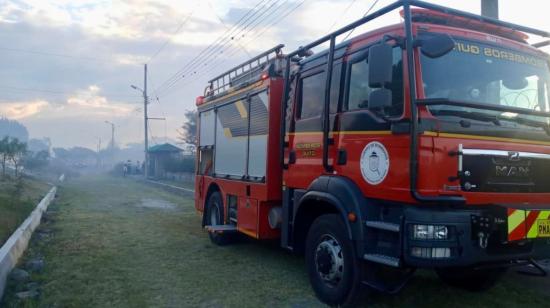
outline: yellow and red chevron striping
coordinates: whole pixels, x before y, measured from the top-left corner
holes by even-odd
[[[508,209],[508,241],[515,241],[530,238],[530,239],[545,236],[545,235],[539,233],[538,226],[538,222],[544,220],[548,220],[550,217],[550,211],[546,210],[528,210],[512,209]]]

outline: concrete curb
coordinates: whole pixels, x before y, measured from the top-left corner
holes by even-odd
[[[47,209],[52,200],[56,197],[57,188],[54,185],[22,224],[13,233],[10,237],[0,249],[0,299],[2,298],[6,286],[7,278],[12,269],[16,266],[19,259],[21,257],[28,246],[29,241],[34,231],[40,223],[43,214]]]

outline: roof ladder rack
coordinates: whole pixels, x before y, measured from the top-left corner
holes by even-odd
[[[209,85],[206,90],[205,96],[215,95],[227,90],[232,86],[231,82],[237,78],[235,77],[242,77],[254,73],[257,69],[261,69],[264,64],[280,56],[282,52],[283,44],[278,45],[243,63],[216,77],[209,81]]]

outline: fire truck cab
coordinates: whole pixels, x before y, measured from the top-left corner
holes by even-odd
[[[240,233],[259,239],[280,239],[282,247],[304,254],[310,282],[318,298],[329,305],[351,305],[366,288],[393,293],[401,289],[417,268],[433,268],[445,283],[472,290],[482,290],[491,287],[510,266],[536,264],[536,258],[550,257],[550,114],[550,58],[538,48],[546,43],[528,45],[527,34],[550,38],[550,33],[418,1],[398,1],[285,56],[280,45],[211,80],[203,96],[197,98],[199,121],[195,207],[203,216],[203,224],[215,244],[229,244]],[[355,28],[394,10],[401,10],[404,23],[377,29],[336,45],[336,38]],[[328,50],[313,55],[310,49],[329,42]]]

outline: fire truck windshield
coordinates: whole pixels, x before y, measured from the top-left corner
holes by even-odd
[[[477,42],[457,40],[454,50],[446,55],[439,58],[432,59],[422,55],[421,57],[422,75],[425,97],[483,104],[493,104],[549,112],[550,110],[548,95],[550,77],[548,60],[542,57],[498,46],[490,45]],[[443,109],[463,111],[464,107],[456,107],[439,105],[429,107],[433,114]],[[480,113],[484,110],[475,110]]]

